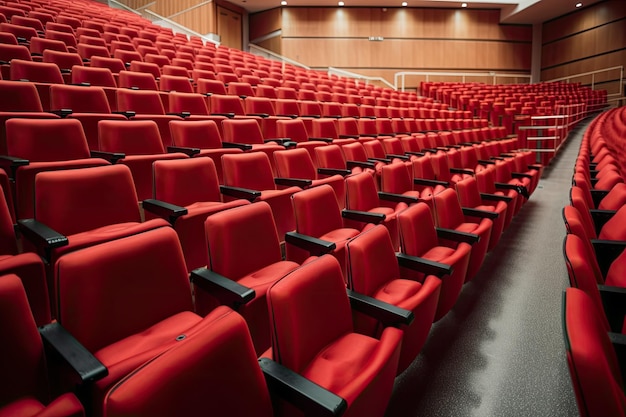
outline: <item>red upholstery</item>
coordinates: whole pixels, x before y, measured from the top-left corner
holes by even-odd
[[[293,209],[291,203],[291,195],[302,189],[298,187],[289,187],[285,189],[277,189],[272,172],[269,159],[264,152],[252,152],[240,154],[223,155],[222,160],[224,179],[224,185],[244,188],[262,192],[258,200],[267,202],[271,206],[279,237],[282,242],[286,232],[296,229]],[[255,175],[250,175],[251,171]]]
[[[402,346],[398,368],[398,374],[408,367],[417,356],[425,342],[434,320],[440,293],[441,279],[431,275],[426,277],[423,284],[417,281],[400,278],[400,270],[393,245],[388,232],[382,225],[378,225],[350,240],[346,246],[348,270],[347,283],[348,288],[407,310],[412,310],[417,319],[410,325],[401,327],[404,332]],[[362,314],[355,313],[356,322],[355,327],[359,333],[365,334],[378,338],[383,330],[381,323]]]
[[[351,176],[345,179],[346,187],[346,209],[375,213],[381,213],[386,216],[382,224],[388,229],[395,249],[399,249],[399,238],[397,222],[397,217],[398,213],[407,208],[407,204],[403,202],[392,202],[384,201],[379,197],[373,177],[366,173]],[[364,224],[350,220],[345,225],[353,224],[355,228],[362,229]]]
[[[282,260],[280,245],[270,207],[264,201],[213,214],[206,219],[205,226],[209,257],[208,268],[246,287],[254,289],[256,296],[251,302],[239,307],[239,311],[248,323],[257,353],[260,354],[270,347],[270,332],[265,295],[269,286],[299,265],[295,262]],[[216,300],[209,296],[202,294],[196,300],[199,311],[207,311],[214,307]]]
[[[345,205],[345,198],[346,192],[344,178],[340,175],[335,175],[324,178],[319,177],[311,159],[309,152],[305,149],[292,149],[290,150],[278,151],[274,153],[277,177],[304,179],[312,180],[311,186],[316,186],[324,184],[330,185],[335,193],[339,207],[344,209]]]
[[[472,178],[467,178],[455,184],[456,190],[461,206],[475,209],[493,212],[498,214],[497,218],[492,220],[493,223],[489,240],[488,251],[492,250],[498,242],[504,229],[504,225],[506,217],[507,203],[504,201],[498,201],[488,200],[485,196],[481,196],[476,179]],[[476,222],[480,222],[479,218],[471,216],[467,219]]]
[[[263,133],[257,120],[253,119],[227,119],[222,121],[223,135],[224,142],[238,143],[252,145],[252,151],[260,151],[266,154],[274,171],[274,161],[273,154],[275,151],[284,149],[284,147],[273,142],[265,143]]]
[[[490,219],[484,218],[478,223],[468,221],[464,215],[456,193],[453,189],[447,189],[434,196],[434,201],[436,217],[436,223],[439,227],[451,229],[463,232],[472,233],[480,236],[480,240],[472,246],[471,254],[466,277],[466,282],[472,279],[476,274],[481,266],[487,251],[490,236],[493,223]]]
[[[209,328],[212,321],[211,317],[203,318],[194,313],[189,281],[184,259],[176,233],[170,227],[163,227],[154,230],[94,246],[68,254],[60,259],[57,266],[59,312],[58,321],[108,368],[108,375],[92,385],[92,404],[100,404],[111,386],[146,362],[177,345],[177,337],[183,334],[190,339]],[[96,408],[93,415],[100,415],[102,411]]]
[[[38,172],[63,169],[72,169],[108,165],[107,161],[97,158],[91,158],[86,139],[80,122],[76,120],[16,119],[7,120],[6,124],[7,154],[13,156],[28,160],[29,164],[21,166],[15,170],[15,190],[16,212],[18,218],[29,218],[34,216],[33,209],[33,202],[35,177]]]
[[[84,412],[81,404],[73,394],[64,394],[51,401],[43,344],[37,329],[37,325],[29,309],[29,304],[22,284],[16,275],[0,276],[0,327],[4,340],[11,341],[3,346],[3,353],[0,357],[0,367],[4,376],[0,381],[0,416],[4,417],[15,416],[48,416],[71,417],[84,416]]]
[[[333,257],[326,255],[295,270],[270,287],[267,294],[272,333],[272,355],[276,361],[327,389],[346,400],[349,408],[343,416],[383,415],[390,397],[398,362],[402,331],[391,326],[383,330],[379,340],[355,332],[340,265]]]
[[[106,417],[118,417],[132,415],[138,417],[145,417],[157,415],[181,415],[190,416],[205,415],[224,416],[228,415],[239,416],[252,415],[262,417],[273,417],[272,406],[264,378],[258,363],[246,323],[241,316],[226,307],[218,307],[206,317],[207,330],[181,340],[157,358],[138,367],[132,374],[116,383],[105,396],[102,414]],[[245,392],[245,402],[240,396]]]
[[[99,137],[99,146],[102,151],[124,153],[125,157],[118,162],[128,166],[132,173],[138,199],[143,200],[152,196],[152,163],[157,160],[176,159],[183,159],[189,157],[184,153],[166,153],[159,133],[159,129],[156,122],[150,120],[140,121],[127,121],[103,120],[98,123]]]
[[[312,139],[310,140],[304,123],[302,119],[285,119],[276,121],[276,137],[288,138],[297,143],[297,148],[302,148],[308,151],[312,159],[314,156],[314,149],[321,146],[327,146],[326,142]]]
[[[574,288],[568,288],[564,294],[563,315],[563,327],[568,363],[573,386],[581,416],[595,416],[624,415],[626,411],[626,397],[623,390],[623,379],[614,349],[592,300],[581,290]]]
[[[449,276],[443,277],[437,309],[434,320],[438,320],[446,314],[455,304],[466,278],[472,247],[467,243],[461,242],[456,245],[443,245],[438,238],[430,209],[425,203],[418,203],[399,214],[398,219],[402,252],[408,255],[424,258],[433,261],[452,266],[453,272]],[[414,279],[424,283],[424,274],[402,269],[402,277]]]
[[[188,213],[177,218],[172,223],[179,237],[185,258],[188,271],[208,265],[208,253],[204,229],[204,222],[207,217],[217,212],[249,203],[241,199],[224,203],[222,202],[216,170],[212,158],[195,158],[174,160],[158,161],[153,162],[153,175],[154,181],[153,190],[155,199],[186,208]]]
[[[495,168],[491,166],[476,172],[475,176],[478,186],[480,192],[484,193],[507,196],[512,200],[507,203],[507,209],[504,224],[505,229],[510,225],[513,217],[522,206],[518,204],[518,200],[521,201],[524,197],[518,197],[518,192],[513,189],[499,189],[496,184],[495,179]]]

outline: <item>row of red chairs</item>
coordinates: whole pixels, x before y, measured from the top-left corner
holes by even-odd
[[[626,108],[620,107],[604,112],[595,118],[585,132],[574,169],[573,184],[570,191],[570,205],[563,208],[563,216],[567,233],[563,243],[563,251],[571,288],[567,289],[563,297],[563,328],[572,383],[581,416],[624,415],[623,374],[625,376],[623,340],[625,311],[623,298],[624,277],[626,233],[624,227],[626,192],[622,167],[619,162],[622,152],[619,145],[626,130]]]

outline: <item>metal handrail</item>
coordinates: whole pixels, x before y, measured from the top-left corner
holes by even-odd
[[[381,77],[366,76],[344,70],[338,68],[330,67],[328,69],[328,73],[341,76],[355,79],[360,80],[365,80],[367,85],[367,81],[376,81],[381,82],[388,86],[389,88],[396,89],[396,87],[385,79]]]
[[[592,76],[590,89],[595,90],[595,78],[596,74],[603,73],[611,71],[620,70],[619,89],[618,93],[613,93],[607,94],[607,98],[610,97],[617,97],[612,100],[619,100],[623,99],[624,93],[624,84],[625,80],[624,75],[624,66],[615,66],[607,68],[567,76],[545,81],[546,82],[551,82],[566,81],[569,83],[572,79],[579,78],[591,75]]]
[[[109,5],[111,8],[111,4],[112,4],[122,9],[133,13],[141,16],[141,13],[118,1],[114,0],[108,0]]]
[[[440,72],[418,71],[402,71],[394,74],[394,81],[395,89],[405,90],[406,75],[425,76],[428,82],[430,76],[441,76],[460,77],[462,81],[460,82],[466,82],[466,77],[492,77],[493,84],[495,85],[497,78],[527,78],[530,83],[531,75],[526,73],[522,74],[499,73],[491,72]],[[401,78],[401,87],[398,86],[398,78]]]

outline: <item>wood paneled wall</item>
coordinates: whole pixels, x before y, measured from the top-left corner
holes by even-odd
[[[391,8],[284,7],[281,14],[281,54],[313,67],[336,67],[367,75],[382,76],[393,83],[393,73],[400,71],[477,71],[530,72],[532,37],[532,27],[528,25],[501,25],[499,10]],[[250,34],[257,34],[270,31],[260,28],[268,23],[260,16],[257,20],[253,15],[250,20]],[[370,41],[369,37],[382,37],[383,41]]]
[[[544,23],[543,28],[541,75],[542,81],[601,69],[621,65],[626,65],[626,7],[624,0],[608,0]],[[596,75],[596,82],[607,82],[602,88],[607,88],[610,92],[617,86],[614,80],[620,75],[617,70],[610,73]],[[575,80],[590,84],[591,78],[587,77]]]

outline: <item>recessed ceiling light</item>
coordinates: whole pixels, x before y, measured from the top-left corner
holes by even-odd
[[[465,8],[469,5],[467,3],[463,3],[462,2],[461,7]]]
[[[583,6],[583,3],[579,2],[577,3],[576,3],[575,7],[578,8],[579,8]]]
[[[343,7],[345,3],[343,1],[339,1],[338,4],[338,6],[342,7],[342,5]]]
[[[407,7],[408,5],[409,4],[405,1],[401,3],[402,7]]]
[[[287,1],[283,0],[281,2],[282,7],[283,6],[286,6],[287,5]]]

